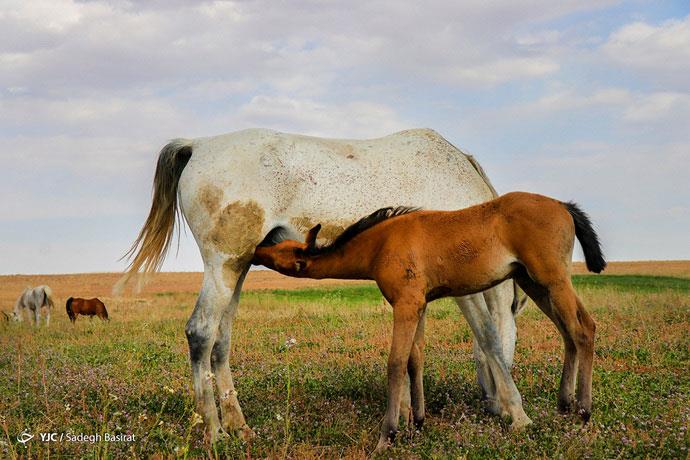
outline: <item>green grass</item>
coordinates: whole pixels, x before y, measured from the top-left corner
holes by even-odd
[[[385,369],[392,324],[390,307],[384,305],[375,285],[292,291],[277,290],[245,293],[234,327],[231,366],[246,418],[258,436],[249,446],[233,439],[210,450],[203,443],[202,426],[194,424],[194,409],[184,325],[195,301],[187,294],[146,295],[147,304],[113,300],[109,305],[110,323],[80,318],[75,327],[57,313],[51,328],[34,331],[26,324],[0,326],[0,458],[147,458],[157,455],[181,458],[365,458],[374,447],[385,406]],[[585,428],[574,416],[561,416],[556,409],[556,397],[561,368],[562,343],[554,326],[532,305],[518,320],[518,342],[513,374],[526,410],[535,423],[526,432],[510,433],[507,422],[483,412],[472,359],[472,335],[453,302],[445,298],[429,305],[424,383],[428,417],[422,432],[402,432],[389,455],[394,458],[680,458],[688,457],[690,413],[690,300],[686,280],[659,277],[577,276],[574,284],[597,323],[593,419]],[[24,446],[15,439],[23,430],[79,433],[131,433],[137,437],[133,443],[42,443],[34,439]],[[284,346],[289,337],[297,340],[293,347]]]
[[[652,292],[661,292],[665,290],[676,290],[686,292],[690,292],[690,279],[665,276],[622,275],[575,275],[572,277],[575,288],[582,287],[588,287],[611,288],[623,291]]]

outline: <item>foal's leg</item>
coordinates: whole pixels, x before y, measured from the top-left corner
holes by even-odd
[[[511,429],[518,429],[532,423],[523,410],[521,397],[513,380],[509,369],[504,360],[499,336],[484,299],[480,293],[469,296],[464,296],[458,303],[473,332],[477,341],[487,360],[495,381],[497,398],[501,408],[502,413],[507,413],[512,419]]]
[[[548,312],[542,305],[547,303],[541,300],[538,304],[547,314],[557,326],[564,338],[565,354],[563,373],[559,393],[559,407],[566,410],[572,407],[574,383],[577,378],[577,389],[575,393],[578,412],[585,422],[589,420],[591,413],[591,386],[594,346],[595,324],[577,296],[567,273],[560,274],[553,270],[549,273],[550,281],[542,288],[547,292],[550,310]],[[521,281],[530,289],[534,289],[529,282]]]
[[[552,321],[555,324],[561,335],[564,343],[564,349],[563,366],[558,397],[558,407],[560,412],[565,413],[572,411],[575,406],[575,387],[577,372],[578,360],[575,343],[560,317],[554,313],[549,295],[548,290],[535,282],[525,273],[524,273],[515,278],[520,286],[536,304]]]
[[[220,424],[214,398],[214,393],[212,381],[214,376],[211,370],[211,352],[217,336],[222,315],[231,301],[233,294],[233,289],[237,284],[241,274],[233,271],[223,270],[223,261],[216,257],[213,263],[206,262],[202,288],[192,315],[187,323],[185,330],[189,345],[193,384],[197,411],[202,417],[209,434],[212,443],[218,440],[224,433]]]
[[[394,315],[393,335],[390,354],[388,360],[388,397],[386,414],[382,425],[381,434],[374,453],[384,451],[394,439],[398,430],[400,402],[404,385],[404,381],[417,327],[424,302],[407,301],[393,303]]]
[[[216,386],[219,394],[223,428],[229,432],[233,432],[243,439],[249,439],[255,435],[246,422],[239,403],[229,365],[229,359],[231,344],[232,324],[237,311],[243,282],[249,269],[249,264],[241,273],[234,288],[231,300],[224,309],[220,322],[218,331],[211,355],[211,364],[212,370],[216,377]]]
[[[594,344],[595,326],[594,322],[576,295],[569,278],[548,286],[549,295],[554,315],[563,325],[566,333],[574,343],[576,352],[577,374],[577,388],[576,393],[577,409],[584,422],[588,421],[591,415],[591,386]],[[571,378],[575,380],[575,374]]]
[[[417,429],[421,429],[425,418],[425,408],[423,384],[424,350],[425,308],[421,313],[417,326],[408,362],[408,370],[410,385],[411,406],[414,424]]]

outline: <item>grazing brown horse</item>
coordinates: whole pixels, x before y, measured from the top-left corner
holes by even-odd
[[[420,427],[425,417],[422,381],[423,357],[423,327],[418,327],[428,302],[442,297],[472,295],[512,277],[555,324],[564,339],[565,355],[558,401],[562,411],[577,410],[586,423],[591,413],[591,383],[595,324],[574,291],[571,281],[571,258],[576,236],[582,246],[588,270],[598,273],[606,267],[597,236],[587,215],[574,203],[564,203],[541,195],[514,192],[485,203],[458,211],[422,211],[415,208],[384,208],[362,219],[348,228],[329,245],[318,248],[315,244],[320,224],[309,230],[305,243],[288,239],[273,246],[257,247],[253,263],[267,266],[289,276],[315,278],[374,279],[394,310],[393,338],[388,363],[388,401],[386,414],[376,452],[385,449],[397,432],[402,384],[406,370],[410,375],[413,416],[416,424]],[[485,307],[478,315],[466,316],[479,344],[491,359],[492,372],[504,378],[496,380],[499,403],[503,413],[511,416],[513,429],[532,423],[522,409],[520,396],[500,352],[499,339],[488,311]]]
[[[103,320],[109,320],[108,313],[103,302],[96,298],[86,299],[69,297],[66,302],[66,310],[71,322],[75,323],[78,315],[83,315],[92,317],[97,316]]]

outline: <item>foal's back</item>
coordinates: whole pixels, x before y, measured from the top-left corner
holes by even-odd
[[[560,255],[558,264],[569,261],[572,253],[574,230],[569,214],[561,202],[545,196],[522,192],[513,192],[486,203],[456,211],[418,211],[393,218],[372,228],[370,234],[361,237],[380,241],[379,277],[393,278],[402,276],[409,284],[426,286],[437,293],[431,296],[462,295],[482,290],[508,278],[524,262],[534,263],[543,252]],[[553,264],[548,259],[545,264]]]

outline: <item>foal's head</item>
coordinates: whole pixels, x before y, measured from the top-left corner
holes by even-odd
[[[257,265],[262,265],[286,275],[291,276],[298,276],[306,271],[311,263],[310,253],[315,247],[316,238],[321,226],[319,223],[308,232],[304,243],[294,240],[285,240],[271,246],[260,246],[256,248],[252,264]]]

